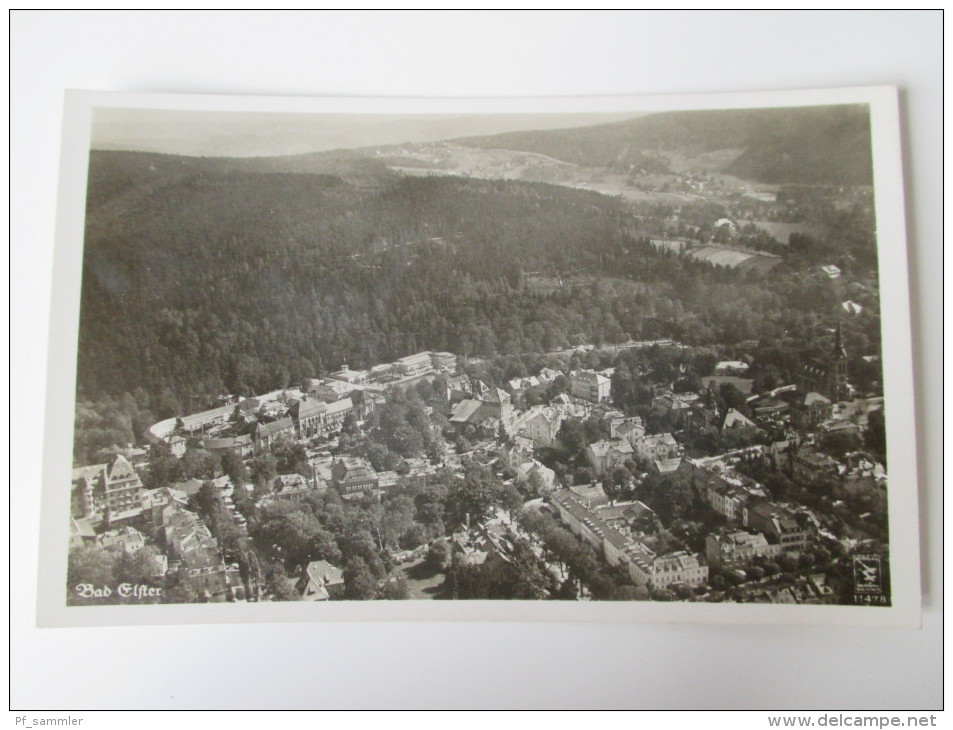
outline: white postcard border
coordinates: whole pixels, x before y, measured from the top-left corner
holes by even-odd
[[[635,621],[639,622],[889,626],[919,627],[921,622],[918,492],[907,248],[897,89],[883,86],[795,91],[638,97],[482,98],[433,99],[337,97],[271,97],[147,94],[71,91],[66,95],[53,273],[37,596],[37,626],[45,627],[145,625],[150,624],[357,621]],[[66,606],[67,527],[75,388],[76,350],[86,182],[92,112],[95,107],[112,107],[243,112],[407,114],[470,113],[570,113],[807,106],[865,102],[870,105],[880,282],[883,363],[889,471],[888,502],[892,606],[884,607],[632,602],[488,601],[391,601],[308,603],[81,606]]]

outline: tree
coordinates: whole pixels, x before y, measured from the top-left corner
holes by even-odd
[[[776,562],[780,569],[787,573],[794,572],[798,567],[798,562],[796,558],[789,553],[781,553],[777,558]]]
[[[570,388],[570,383],[568,379],[564,374],[560,373],[547,387],[545,393],[545,398],[547,402],[551,401],[558,396],[565,393],[568,393]]]
[[[552,583],[551,579],[541,568],[528,543],[522,539],[516,539],[513,543],[513,550],[510,556],[510,563],[504,570],[504,578],[496,583],[490,594],[490,598],[497,598],[535,600],[548,597]]]
[[[583,456],[585,449],[588,444],[585,431],[581,422],[574,419],[566,419],[562,423],[556,437],[563,450],[565,451],[569,459],[576,459]]]
[[[627,601],[644,600],[648,600],[650,595],[648,590],[643,587],[631,585],[621,585],[613,589],[609,596],[610,600],[623,600]]]
[[[412,550],[422,545],[428,541],[429,537],[429,531],[425,526],[415,522],[401,535],[399,542],[399,547],[406,550]]]
[[[342,426],[342,431],[354,437],[358,437],[361,436],[361,430],[356,416],[353,411],[349,411],[345,417]]]
[[[293,601],[300,600],[301,596],[297,593],[289,578],[280,562],[269,561],[264,564],[262,572],[264,580],[266,594],[272,595],[276,601]]]
[[[499,489],[495,476],[487,469],[474,463],[466,471],[464,480],[457,482],[451,490],[448,496],[447,506],[450,517],[460,523],[466,522],[468,518],[471,524],[484,521],[497,501]]]
[[[311,472],[306,451],[302,445],[284,435],[275,439],[270,448],[271,454],[274,458],[274,466],[278,474],[285,474],[298,473],[309,477]]]
[[[91,604],[114,603],[118,601],[115,583],[116,560],[112,553],[98,547],[71,548],[68,556],[67,579],[67,601],[71,604]],[[105,598],[96,596],[80,587],[88,586],[92,589],[110,588],[110,596]]]
[[[202,598],[187,579],[177,581],[165,588],[161,596],[161,603],[168,604],[200,603]]]
[[[152,489],[158,489],[183,480],[184,477],[181,460],[172,455],[169,445],[164,442],[158,442],[151,447],[149,465],[142,477],[143,482],[146,487]]]
[[[631,477],[629,472],[623,465],[618,465],[607,472],[603,480],[603,487],[612,504],[613,502],[621,496]]]
[[[161,586],[163,576],[158,573],[158,565],[156,559],[159,555],[158,549],[148,544],[132,554],[123,551],[116,562],[116,582],[155,586]],[[140,598],[137,602],[144,602],[155,603],[159,602],[160,596]]]
[[[345,598],[352,600],[370,600],[376,597],[376,582],[373,574],[364,560],[359,557],[354,557],[349,560],[344,572],[343,577],[345,586],[344,591]]]
[[[217,455],[201,449],[189,449],[181,459],[181,465],[183,476],[187,479],[193,479],[207,480],[215,478],[217,473],[221,468],[221,463],[220,459]]]
[[[342,559],[342,555],[337,545],[336,539],[332,533],[323,529],[319,529],[312,533],[308,541],[307,548],[307,553],[309,558],[309,562],[315,560],[324,560],[333,565],[337,565],[341,563]]]
[[[402,576],[388,578],[380,589],[380,597],[386,600],[405,600],[409,598],[409,591],[406,579]]]
[[[357,520],[352,520],[347,526],[344,538],[341,542],[341,551],[345,561],[349,562],[355,558],[359,558],[366,566],[375,580],[382,577],[386,571],[378,553],[378,546],[369,529]]]
[[[221,457],[221,462],[223,471],[229,478],[233,485],[237,486],[244,484],[248,477],[248,473],[240,455],[233,451],[225,451]]]
[[[819,444],[822,449],[836,459],[842,458],[846,454],[857,450],[861,447],[862,443],[860,436],[853,432],[839,431],[834,431],[823,435],[820,440]]]
[[[426,558],[427,565],[437,572],[444,572],[450,567],[452,560],[452,552],[449,540],[442,538],[434,541],[431,545]]]
[[[887,458],[884,413],[882,409],[872,411],[868,415],[868,426],[864,436],[864,440],[866,445],[881,461],[885,467],[887,464]]]
[[[677,597],[681,600],[688,600],[694,596],[694,592],[691,587],[684,583],[680,583],[675,586],[675,593]]]
[[[699,376],[693,373],[688,373],[674,382],[673,387],[673,391],[677,393],[699,393],[702,389],[702,382]]]
[[[773,576],[779,574],[781,571],[781,567],[777,561],[773,560],[768,560],[764,562],[763,567],[764,571],[767,576]]]
[[[745,569],[748,576],[750,580],[760,580],[765,576],[765,572],[764,568],[756,565],[752,565]]]
[[[589,467],[585,466],[576,469],[574,476],[574,483],[577,485],[584,485],[591,484],[595,479],[595,472]]]
[[[442,535],[445,516],[445,503],[449,491],[447,487],[438,483],[430,483],[414,497],[414,501],[416,509],[415,520],[421,524],[438,528],[438,532]]]
[[[328,557],[339,557],[334,553],[322,554],[321,550],[334,540],[322,535],[322,525],[308,508],[298,505],[292,506],[276,505],[265,509],[253,533],[256,543],[265,555],[280,557],[289,569],[306,564],[313,560]]]
[[[265,453],[251,460],[249,467],[250,476],[255,486],[256,495],[270,491],[270,483],[278,476],[276,459],[271,453]]]
[[[650,474],[643,482],[640,488],[643,494],[643,501],[656,512],[663,523],[668,524],[673,521],[685,518],[692,506],[694,497],[690,484],[683,479],[668,477],[662,477]]]
[[[746,397],[734,384],[730,383],[722,383],[719,387],[719,395],[727,408],[733,408],[743,412],[746,402]]]

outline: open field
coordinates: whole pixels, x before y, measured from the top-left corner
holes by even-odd
[[[745,270],[755,270],[765,273],[782,261],[780,257],[713,246],[703,246],[690,251],[687,255],[698,260],[706,261],[714,265]]]
[[[401,575],[405,577],[407,583],[409,599],[434,599],[439,597],[444,579],[444,575],[428,566],[425,557],[399,566],[392,571],[391,575],[395,577]]]

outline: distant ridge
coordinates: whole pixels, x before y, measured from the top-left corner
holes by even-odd
[[[865,105],[835,106],[740,110],[714,110],[658,113],[636,119],[571,129],[506,133],[498,135],[457,139],[457,143],[475,147],[509,149],[542,154],[564,161],[589,166],[601,166],[624,170],[644,160],[644,153],[673,152],[693,156],[723,149],[740,149],[744,151],[720,171],[760,183],[871,185],[872,181],[869,112]]]

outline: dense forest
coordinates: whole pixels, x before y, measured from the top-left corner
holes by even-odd
[[[342,366],[365,367],[425,349],[446,350],[471,357],[540,353],[569,345],[667,337],[692,345],[727,345],[753,340],[803,353],[826,342],[837,303],[847,296],[865,307],[847,330],[852,356],[879,353],[879,314],[876,290],[858,282],[870,267],[858,254],[874,249],[872,224],[845,213],[824,239],[792,241],[782,264],[768,277],[725,269],[654,250],[646,238],[662,217],[703,221],[723,212],[707,203],[637,211],[619,198],[543,183],[403,177],[372,161],[337,153],[295,162],[310,173],[278,172],[292,163],[269,160],[213,160],[118,152],[91,153],[80,329],[77,424],[139,436],[143,422],[201,408],[222,392],[246,394],[297,384]],[[818,261],[862,269],[846,289],[809,273]],[[103,409],[90,404],[108,400],[120,406],[122,426],[100,424]]]
[[[576,164],[626,170],[643,167],[648,153],[667,151],[693,156],[720,150],[741,150],[741,154],[722,171],[743,178],[765,183],[832,184],[871,185],[872,177],[869,113],[864,105],[737,110],[719,110],[660,113],[625,121],[572,129],[531,131],[462,139],[458,143],[485,148],[498,148],[538,153]]]

